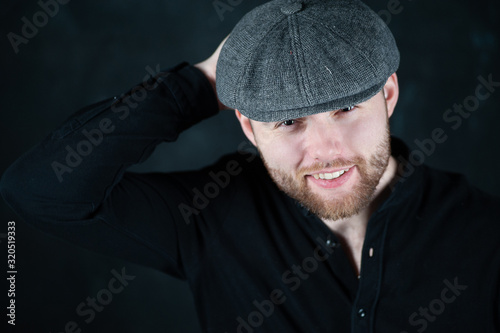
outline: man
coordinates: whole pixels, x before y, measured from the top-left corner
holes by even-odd
[[[500,332],[500,298],[499,201],[470,186],[462,176],[418,166],[398,165],[397,156],[408,160],[408,150],[402,142],[389,136],[388,119],[393,115],[398,97],[397,69],[400,57],[391,34],[378,16],[358,1],[272,1],[248,13],[210,59],[191,67],[184,63],[131,90],[125,97],[107,100],[79,111],[8,169],[0,181],[2,197],[29,223],[92,250],[130,260],[187,280],[192,288],[202,328],[210,332]],[[234,108],[246,137],[260,150],[260,159],[243,149],[200,171],[165,174],[137,174],[124,172],[128,166],[146,159],[159,142],[173,141],[181,131],[224,108]]]

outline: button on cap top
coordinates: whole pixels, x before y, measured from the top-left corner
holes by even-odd
[[[302,8],[302,3],[300,2],[291,2],[293,3],[288,3],[283,5],[280,9],[282,13],[286,15],[290,15],[300,11]]]

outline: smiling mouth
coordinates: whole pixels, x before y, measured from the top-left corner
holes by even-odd
[[[327,179],[325,180],[335,179],[343,175],[344,173],[349,171],[350,169],[351,168],[346,168],[348,169],[345,169],[330,173],[322,173],[312,174],[312,176],[316,179]]]

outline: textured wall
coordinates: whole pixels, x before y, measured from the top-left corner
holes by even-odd
[[[37,1],[9,1],[2,2],[1,18],[0,145],[0,174],[19,156],[39,141],[77,109],[106,97],[119,94],[144,78],[147,66],[165,68],[185,60],[194,63],[209,55],[244,13],[264,1],[237,0],[131,1],[71,1],[49,8],[53,17],[40,14],[43,9]],[[500,82],[498,1],[375,0],[367,3],[387,21],[401,50],[401,66],[398,72],[401,90],[399,103],[391,123],[393,133],[402,138],[414,149],[419,149],[415,140],[429,139],[434,128],[442,128],[448,138],[444,143],[436,145],[434,152],[425,158],[426,163],[439,168],[465,173],[475,185],[500,196],[500,178],[495,174],[500,167],[498,125],[500,121],[500,86],[478,105],[474,105],[476,88],[482,82],[478,77]],[[0,233],[6,233],[6,221],[17,221],[17,261],[19,268],[17,284],[17,326],[21,332],[64,332],[66,323],[74,320],[84,332],[199,332],[190,293],[185,283],[148,269],[90,253],[43,234],[25,225],[4,203],[0,201]],[[243,137],[232,112],[227,111],[181,134],[177,144],[161,144],[149,160],[133,170],[158,170],[165,171],[199,167],[212,162],[226,152],[234,151]],[[77,306],[106,287],[113,270],[120,271],[123,267],[136,278],[88,323],[74,312]],[[25,31],[27,37],[14,48],[8,37],[10,32],[22,37],[23,17],[32,24],[34,17],[40,27],[35,31]],[[460,114],[447,111],[465,103],[471,109]],[[214,3],[227,5],[217,12]],[[6,249],[4,240],[0,245],[3,254]]]

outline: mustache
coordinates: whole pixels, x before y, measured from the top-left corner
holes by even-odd
[[[365,164],[365,159],[359,156],[351,158],[338,158],[334,160],[327,162],[317,162],[309,166],[299,168],[296,173],[301,176],[308,174],[315,173],[327,169],[339,168],[339,169],[352,167],[354,165],[361,165]]]

